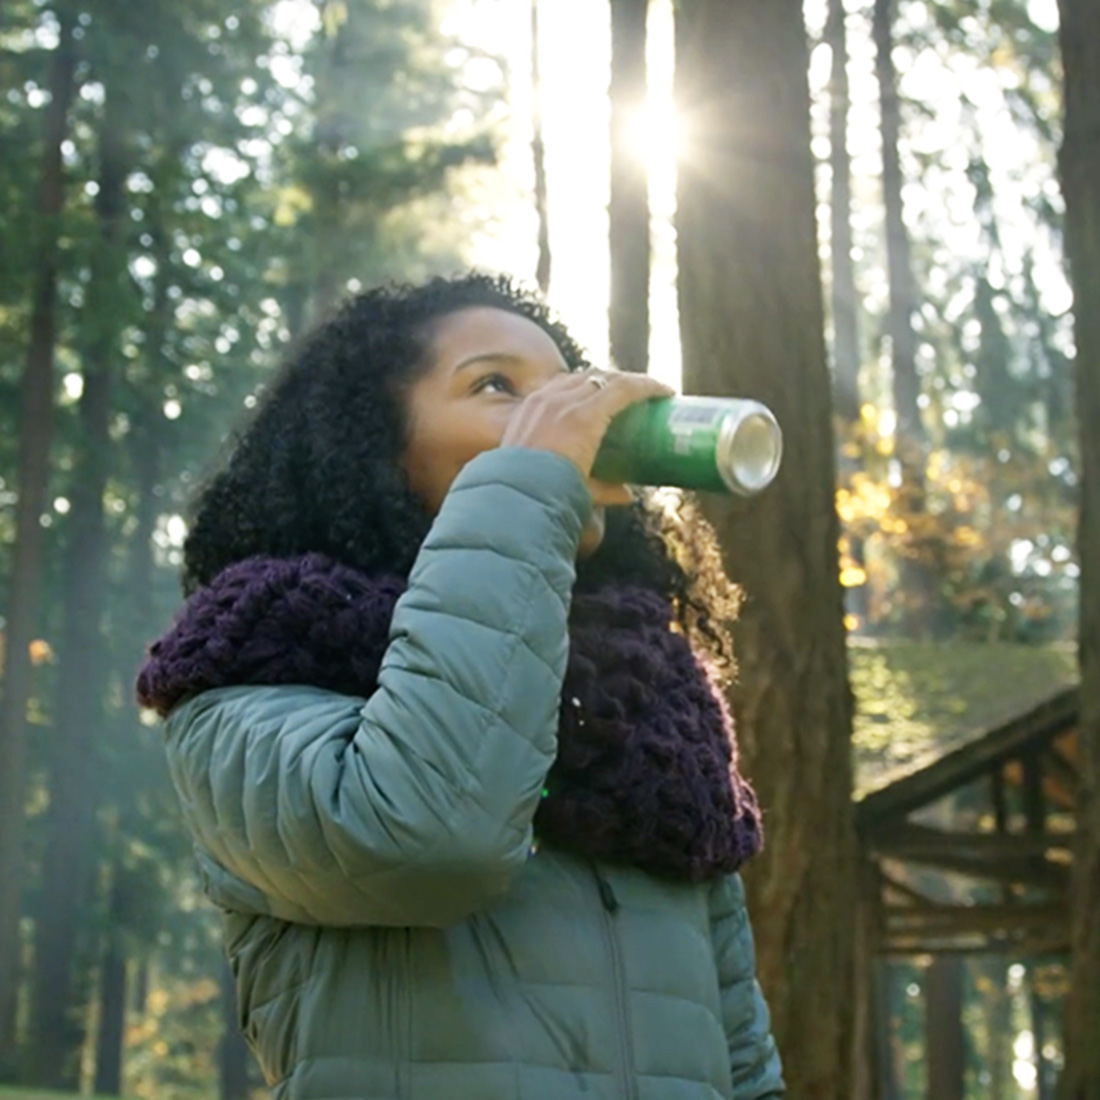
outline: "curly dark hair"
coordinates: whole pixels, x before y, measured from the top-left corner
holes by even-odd
[[[358,294],[303,340],[266,392],[253,417],[233,438],[226,463],[198,493],[184,550],[183,587],[187,594],[205,585],[228,566],[253,556],[293,557],[316,551],[369,575],[408,574],[432,519],[409,487],[399,460],[407,430],[405,392],[427,370],[435,323],[464,308],[491,307],[513,312],[535,323],[555,341],[570,371],[589,367],[586,354],[539,298],[503,276],[471,274],[412,285],[392,283]],[[646,499],[629,508],[609,509],[605,539],[596,554],[578,565],[577,589],[594,590],[610,582],[636,584],[664,594],[671,602],[675,622],[722,672],[733,672],[726,624],[736,614],[737,592],[724,575],[712,531],[690,500],[671,510]]]

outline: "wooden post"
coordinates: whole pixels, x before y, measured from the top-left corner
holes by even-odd
[[[874,1009],[874,1028],[873,1041],[875,1048],[874,1060],[876,1071],[875,1087],[877,1100],[899,1100],[900,1095],[897,1063],[893,1034],[895,972],[893,963],[887,958],[877,958],[874,963],[873,977]]]
[[[1009,1075],[1011,1058],[1007,1041],[1011,1022],[1011,1012],[1007,981],[1007,963],[999,958],[993,980],[995,987],[990,1014],[989,1032],[990,1094],[991,1100],[1003,1100]],[[1002,837],[1008,834],[1008,817],[1003,765],[998,765],[990,775],[991,795],[997,835]],[[1012,904],[1013,892],[1010,884],[1003,883],[1001,887],[1001,900],[1004,905]]]
[[[961,957],[953,954],[937,956],[927,970],[925,982],[926,1002],[926,1023],[928,1078],[927,1091],[928,1100],[965,1100],[965,1058],[962,1021],[963,991],[963,973]]]
[[[1034,965],[1029,961],[1027,965],[1028,995],[1034,1043],[1034,1059],[1037,1077],[1037,1100],[1053,1100],[1054,1083],[1050,1065],[1043,1052],[1046,1039],[1047,1023],[1046,1006],[1036,986]],[[1031,836],[1042,836],[1045,832],[1046,808],[1043,790],[1042,759],[1036,750],[1028,754],[1023,761],[1023,797],[1027,834]],[[1040,854],[1033,857],[1040,864],[1044,860]]]

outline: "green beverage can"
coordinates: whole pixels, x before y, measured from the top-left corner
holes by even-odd
[[[652,486],[667,486],[752,496],[763,490],[775,478],[782,457],[782,433],[774,416],[766,406],[754,400],[691,396],[654,399],[631,406],[612,420],[593,467],[593,476],[604,481]]]

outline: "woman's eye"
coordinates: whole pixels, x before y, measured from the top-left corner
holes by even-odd
[[[505,375],[498,373],[493,373],[479,380],[475,386],[475,392],[499,392],[515,396],[516,390],[511,379]]]

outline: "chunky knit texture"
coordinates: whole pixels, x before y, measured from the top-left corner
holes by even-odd
[[[702,882],[736,870],[762,846],[760,815],[752,790],[739,774],[731,722],[725,703],[683,636],[672,631],[670,607],[662,596],[639,588],[612,585],[592,594],[575,594],[570,619],[570,655],[562,692],[557,756],[534,825],[540,841],[590,858],[632,865],[669,880]],[[371,578],[317,554],[292,559],[252,558],[231,566],[188,600],[172,628],[152,646],[136,684],[140,703],[165,715],[182,701],[209,689],[234,685],[305,684],[367,698],[375,689],[395,605],[405,588],[398,577]]]

